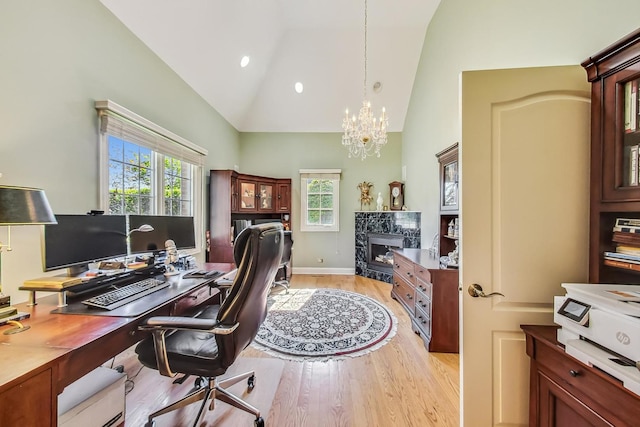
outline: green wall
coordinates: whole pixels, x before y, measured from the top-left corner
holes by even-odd
[[[0,1],[0,174],[0,184],[40,187],[44,189],[55,213],[83,213],[98,206],[98,149],[97,116],[94,106],[94,100],[110,99],[177,134],[209,150],[206,168],[228,168],[239,163],[238,132],[147,48],[97,0],[29,0],[31,1]],[[26,292],[16,290],[24,280],[42,276],[40,245],[41,227],[12,227],[12,252],[2,252],[2,288],[16,302],[27,300]],[[6,243],[6,227],[0,227],[0,242]]]
[[[408,184],[405,198],[412,208],[423,211],[422,224],[423,247],[430,245],[430,239],[437,231],[438,199],[438,165],[434,155],[460,139],[461,131],[459,97],[459,78],[462,71],[473,70],[577,64],[639,27],[640,3],[636,0],[542,0],[538,1],[516,0],[442,0],[427,30],[402,136],[403,140],[402,164],[406,166]],[[418,182],[428,185],[411,185]]]
[[[400,133],[388,134],[388,144],[382,149],[380,158],[369,158],[365,161],[348,157],[348,152],[341,144],[341,134],[335,133],[241,133],[240,140],[241,172],[274,177],[292,177],[292,225],[294,242],[293,268],[311,272],[316,268],[354,270],[355,246],[354,212],[360,209],[358,183],[364,181],[373,182],[372,192],[377,198],[377,193],[381,191],[385,204],[389,204],[389,183],[396,180],[401,180],[401,168],[400,163],[402,140]],[[300,169],[322,169],[320,168],[342,169],[340,189],[340,233],[326,232],[300,232]],[[365,206],[363,210],[376,210],[375,200],[370,206]],[[322,258],[325,262],[319,263],[318,258]]]

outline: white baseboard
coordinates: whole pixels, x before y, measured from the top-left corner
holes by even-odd
[[[311,275],[355,275],[355,268],[329,268],[307,267],[294,267],[292,270],[292,274]]]

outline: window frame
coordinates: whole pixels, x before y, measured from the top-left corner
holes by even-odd
[[[299,169],[301,187],[300,191],[301,209],[300,231],[305,232],[336,232],[340,231],[340,209],[339,202],[341,173],[341,169]],[[334,221],[332,225],[309,224],[307,221],[308,215],[308,188],[307,181],[310,179],[330,180],[333,181],[333,192],[332,196],[333,204],[332,208]]]
[[[191,216],[193,216],[196,235],[196,249],[193,253],[201,252],[204,247],[205,192],[204,161],[209,151],[136,114],[112,101],[95,101],[95,107],[98,113],[99,123],[99,164],[100,168],[99,185],[99,208],[107,212],[109,208],[109,139],[110,135],[128,142],[151,149],[154,165],[153,179],[155,184],[152,215],[164,215],[165,209],[164,184],[164,160],[167,156],[188,163],[192,166],[191,177]]]

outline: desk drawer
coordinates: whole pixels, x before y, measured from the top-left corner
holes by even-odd
[[[420,306],[415,306],[415,319],[414,317],[413,322],[418,329],[417,331],[414,327],[414,332],[418,333],[424,336],[425,341],[430,341],[431,337],[431,322],[430,315],[426,312],[421,309]]]
[[[416,282],[416,290],[422,292],[425,296],[427,298],[430,300],[432,299],[432,283],[423,281],[419,277]]]
[[[426,283],[431,283],[431,275],[428,269],[418,264],[415,264],[414,270],[415,276],[419,279],[420,279]]]
[[[394,275],[398,275],[398,276],[403,278],[413,286],[415,286],[414,264],[398,254],[394,254]]]
[[[414,289],[404,278],[400,277],[396,274],[394,274],[393,279],[393,284],[392,295],[395,295],[398,299],[406,308],[409,313],[410,314],[414,313],[415,307]]]
[[[419,308],[423,311],[429,315],[431,314],[431,298],[424,293],[417,287],[415,295],[416,303],[415,301],[416,309]]]
[[[175,303],[171,311],[171,315],[180,315],[184,313],[190,309],[190,308],[195,307],[204,303],[218,293],[218,292],[211,288],[207,285],[197,289],[186,295]]]

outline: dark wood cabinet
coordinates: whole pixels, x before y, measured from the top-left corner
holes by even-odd
[[[394,251],[394,266],[391,296],[401,303],[411,318],[412,330],[421,336],[426,348],[431,352],[450,352],[455,353],[459,352],[458,285],[458,275],[456,270],[448,269],[440,269],[438,260],[432,258],[428,250],[404,248]]]
[[[622,427],[638,425],[640,417],[640,397],[623,387],[620,382],[599,370],[584,364],[566,353],[556,339],[557,326],[544,326],[522,325],[526,338],[526,351],[531,360],[530,369],[529,425],[541,427],[610,426]]]
[[[640,284],[640,272],[604,265],[604,251],[615,251],[615,245],[612,239],[616,218],[640,218],[640,187],[638,180],[640,166],[638,152],[640,141],[640,100],[637,93],[640,82],[640,29],[585,60],[582,64],[592,85],[591,124],[591,179],[590,214],[589,281],[593,283],[617,283]]]
[[[439,255],[444,268],[458,268],[459,226],[459,212],[458,207],[459,203],[458,160],[458,143],[456,143],[435,155],[439,163],[440,197],[439,231],[438,238]]]
[[[211,170],[209,184],[209,240],[207,262],[233,263],[233,242],[235,233],[240,230],[234,230],[236,220],[244,220],[252,222],[259,220],[270,219],[283,222],[285,228],[290,229],[291,195],[291,179],[264,177],[239,173],[233,170]]]

